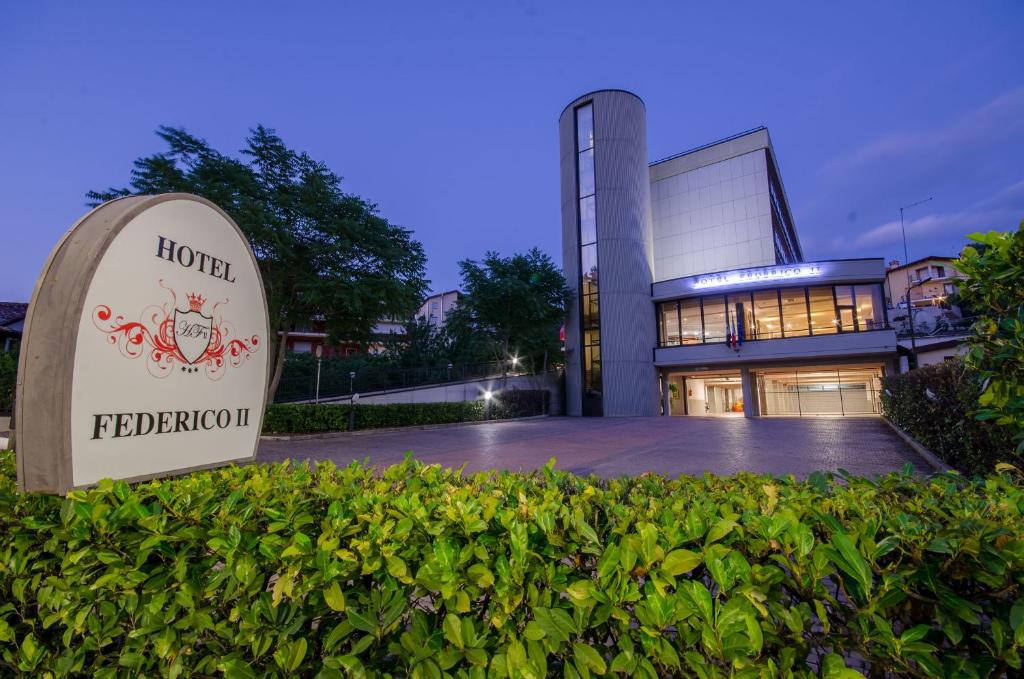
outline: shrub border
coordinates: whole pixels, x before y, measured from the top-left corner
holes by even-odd
[[[881,415],[881,419],[885,422],[921,457],[932,466],[935,471],[939,473],[943,473],[955,471],[953,467],[944,462],[936,455],[929,450],[912,436],[886,417]]]

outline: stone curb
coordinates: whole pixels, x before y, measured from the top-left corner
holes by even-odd
[[[884,416],[881,419],[887,423],[897,434],[903,440],[921,457],[932,466],[935,471],[939,473],[943,473],[955,470],[926,448],[910,435],[894,423]]]
[[[545,418],[551,415],[538,415],[525,417],[436,424],[430,425],[414,425],[395,427],[364,429],[350,432],[346,431],[326,432],[307,434],[283,435],[261,435],[259,440],[276,441],[325,439],[341,438],[351,436],[356,436],[384,432],[395,432],[417,430],[427,430],[466,426],[512,422]]]

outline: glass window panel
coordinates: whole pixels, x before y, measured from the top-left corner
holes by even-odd
[[[578,169],[579,197],[583,197],[595,194],[594,173],[594,151],[591,149],[581,152],[578,156]]]
[[[700,302],[699,298],[683,299],[680,304],[681,320],[681,342],[684,344],[694,344],[703,342],[703,336],[701,323]]]
[[[739,335],[742,329],[743,340],[752,339],[754,330],[751,296],[750,292],[728,295],[729,321],[729,326],[732,332]]]
[[[853,287],[848,285],[842,285],[840,286],[835,286],[836,300],[836,304],[839,306],[853,306]]]
[[[592,346],[600,345],[600,331],[595,328],[584,330],[583,340],[585,345]]]
[[[705,342],[724,342],[726,338],[726,326],[725,299],[723,296],[703,297],[704,330]]]
[[[882,285],[874,284],[872,285],[859,285],[855,287],[858,325],[860,331],[880,329],[884,327],[884,320],[882,302]]]
[[[661,310],[661,318],[662,346],[675,346],[681,343],[680,336],[679,317],[676,301],[662,303],[660,306]]]
[[[833,297],[833,291],[831,286],[818,286],[809,288],[811,315],[811,323],[812,333],[816,335],[836,333],[838,329],[838,324]]]
[[[753,295],[754,314],[754,331],[752,336],[756,339],[772,339],[781,337],[781,317],[779,308],[778,291],[774,288],[769,290],[755,291]]]
[[[580,222],[580,244],[584,245],[596,242],[596,213],[595,196],[592,195],[579,200]]]
[[[577,133],[577,151],[581,151],[593,147],[593,112],[591,104],[576,109]]]
[[[598,274],[597,247],[596,243],[581,247],[581,273],[584,284],[584,293],[592,292],[588,289],[588,284],[593,285],[596,289]]]
[[[599,324],[599,308],[598,297],[595,293],[590,295],[584,295],[582,301],[582,316],[581,323],[583,328],[597,328]]]
[[[791,337],[808,336],[809,328],[807,312],[807,305],[804,288],[785,288],[781,290],[782,306],[782,314],[785,337]]]

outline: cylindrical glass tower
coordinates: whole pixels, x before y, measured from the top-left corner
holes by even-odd
[[[645,112],[644,103],[634,94],[619,90],[599,90],[575,99],[562,113],[559,120],[562,215],[563,267],[568,283],[577,293],[566,324],[566,401],[568,415],[646,416],[659,414],[657,375],[652,360],[657,338],[651,291],[653,279],[653,244]]]

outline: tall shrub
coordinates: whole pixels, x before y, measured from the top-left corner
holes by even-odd
[[[977,407],[980,391],[977,371],[958,359],[885,378],[882,399],[883,414],[951,466],[966,474],[986,474],[992,472],[996,464],[1012,458],[1013,441],[1010,431],[991,422],[977,419],[970,414]]]
[[[966,246],[956,266],[968,277],[960,286],[960,295],[978,315],[966,362],[977,370],[982,387],[976,416],[1007,428],[1013,437],[1017,453],[1024,453],[1024,219],[1015,232],[974,234],[969,237],[980,247]]]

